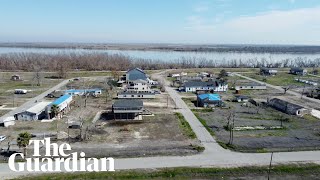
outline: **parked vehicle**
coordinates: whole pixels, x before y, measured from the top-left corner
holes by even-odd
[[[0,142],[4,141],[6,138],[6,136],[0,136]]]
[[[15,89],[14,93],[17,94],[27,94],[28,91],[24,89]]]

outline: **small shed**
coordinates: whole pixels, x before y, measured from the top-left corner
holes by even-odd
[[[234,101],[239,102],[248,102],[250,98],[248,96],[240,95],[236,95]]]
[[[270,76],[271,75],[275,75],[279,72],[275,69],[269,68],[262,67],[264,68],[260,68],[260,73],[261,75],[265,75]]]
[[[2,122],[0,122],[0,126],[6,127],[13,126],[15,123],[15,118],[13,116],[9,116],[9,117],[4,118]]]
[[[307,71],[308,73],[307,69],[305,69],[298,67],[294,67],[290,69],[290,74],[301,75],[302,76],[307,75]]]
[[[11,78],[12,81],[21,81],[22,80],[20,76],[21,75],[14,74],[16,75],[12,75]]]
[[[68,127],[70,129],[81,129],[82,125],[82,122],[73,122],[69,124]]]

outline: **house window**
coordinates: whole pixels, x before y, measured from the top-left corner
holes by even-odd
[[[134,95],[131,95],[131,97],[134,97]]]
[[[252,89],[255,87],[251,86]]]
[[[122,97],[126,97],[126,95],[125,95]]]
[[[142,95],[141,95],[142,97],[144,96]]]

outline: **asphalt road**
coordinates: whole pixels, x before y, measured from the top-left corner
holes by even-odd
[[[59,89],[64,86],[69,82],[69,79],[61,82],[55,86],[46,91],[39,95],[33,98],[32,98],[25,103],[11,111],[1,117],[0,118],[0,122],[1,122],[7,117],[12,116],[17,113],[21,112],[33,106],[33,104],[34,106],[36,101],[42,101],[45,96],[50,93],[54,91]]]
[[[141,169],[175,167],[228,167],[251,166],[265,166],[269,165],[270,159],[270,153],[244,153],[234,152],[221,148],[215,140],[198,120],[176,91],[170,87],[165,88],[177,105],[178,109],[184,116],[205,148],[204,152],[200,154],[189,156],[172,156],[136,158],[115,159],[115,170],[130,169]],[[302,152],[284,152],[274,153],[273,160],[273,164],[303,163],[315,163],[320,164],[320,151],[304,151]],[[12,173],[7,164],[0,164],[0,177],[7,178],[11,178],[23,175],[29,174],[25,172],[20,173],[16,172]]]

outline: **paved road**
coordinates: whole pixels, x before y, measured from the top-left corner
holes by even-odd
[[[32,98],[25,103],[11,111],[1,117],[0,118],[0,122],[1,122],[7,117],[12,116],[17,113],[21,112],[31,107],[35,104],[36,101],[42,101],[42,100],[45,96],[53,91],[57,90],[66,85],[69,81],[70,80],[64,80],[55,86],[46,91],[39,95],[33,98]]]
[[[179,95],[174,89],[167,87],[167,90],[169,94],[175,102],[180,111],[184,116],[205,148],[205,151],[201,154],[189,156],[173,156],[138,158],[115,159],[115,170],[130,169],[162,168],[169,167],[228,167],[251,166],[268,166],[270,159],[270,153],[244,153],[234,152],[222,148],[217,144],[215,140],[198,120]],[[320,164],[320,151],[305,151],[303,152],[286,152],[274,153],[273,160],[274,164],[298,163],[316,163]],[[12,173],[6,164],[0,164],[0,177],[9,178],[16,177],[20,175],[26,175],[26,173]]]

